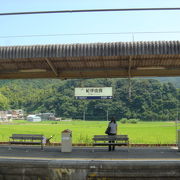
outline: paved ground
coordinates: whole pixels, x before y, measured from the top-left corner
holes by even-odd
[[[0,145],[0,179],[14,179],[15,176],[18,179],[32,179],[36,176],[36,179],[45,179],[44,177],[51,179],[67,179],[71,180],[88,179],[122,179],[126,180],[131,179],[142,179],[171,180],[175,180],[180,179],[180,154],[176,147],[130,147],[129,149],[126,147],[118,147],[115,151],[109,152],[107,148],[103,147],[98,148],[90,147],[73,147],[73,151],[70,153],[62,153],[59,146],[50,147],[46,146],[42,152],[40,146],[34,146]]]
[[[12,146],[6,145],[0,145],[0,158],[39,158],[66,159],[82,159],[109,160],[117,160],[115,159],[124,160],[144,160],[142,159],[149,160],[180,160],[180,152],[178,152],[177,147],[130,147],[129,149],[126,147],[117,147],[115,151],[113,151],[109,152],[107,148],[108,147],[73,147],[73,149],[71,153],[62,153],[60,147],[58,146],[53,147],[47,146],[45,147],[43,151],[40,148],[40,146],[22,146],[10,145]]]

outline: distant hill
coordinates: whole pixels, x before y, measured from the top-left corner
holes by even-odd
[[[128,79],[124,79],[116,78],[112,79],[108,78],[104,79],[86,79],[82,80],[78,79],[70,80],[46,79],[37,79],[33,80],[29,79],[21,80],[0,80],[0,110],[15,109],[22,109],[29,114],[48,112],[55,113],[57,117],[77,119],[83,119],[84,112],[86,112],[86,119],[91,120],[105,120],[108,112],[109,117],[115,116],[116,119],[127,118],[132,118],[150,121],[155,120],[175,120],[177,117],[177,106],[179,97],[178,90],[173,86],[180,87],[180,78],[153,78],[149,79],[145,78],[132,78],[131,87],[130,89]],[[108,100],[77,100],[74,96],[74,87],[107,87],[112,85],[113,89],[113,98]]]
[[[59,84],[63,84],[67,81],[58,80],[60,79],[23,79],[17,80],[19,79],[16,79],[12,80],[0,80],[0,87],[7,85],[14,84],[14,83],[27,88],[29,86],[36,88],[42,88],[49,84],[50,85]],[[152,79],[157,80],[163,83],[165,83],[169,82],[173,84],[176,88],[180,88],[180,77],[150,77],[146,78],[132,78],[135,79]],[[117,78],[113,79],[115,80],[119,79]],[[76,81],[78,80],[73,80]],[[92,80],[93,82],[93,79]]]
[[[169,82],[173,84],[176,88],[180,88],[180,77],[156,77],[152,78],[144,78],[147,79],[154,79],[158,80],[163,83],[165,83]]]

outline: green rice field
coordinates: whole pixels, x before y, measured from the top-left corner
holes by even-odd
[[[13,134],[44,134],[47,138],[54,134],[53,140],[51,138],[51,142],[61,142],[61,132],[66,129],[70,129],[72,131],[72,135],[73,143],[84,143],[88,144],[92,143],[92,137],[95,135],[103,135],[108,123],[109,122],[103,121],[62,121],[56,122],[52,121],[36,122],[29,122],[21,120],[16,120],[12,122],[4,124],[2,122],[0,125],[0,142],[9,141],[9,137]],[[174,122],[140,122],[137,124],[122,124],[119,122],[117,122],[118,126],[118,134],[128,134],[130,141],[130,143],[135,144],[176,144],[176,127]]]

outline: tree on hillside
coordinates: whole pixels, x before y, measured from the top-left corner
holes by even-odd
[[[129,84],[127,79],[91,79],[81,80],[78,79],[74,80],[68,80],[64,81],[58,80],[15,80],[4,83],[0,83],[0,91],[4,97],[4,100],[2,97],[2,109],[10,108],[15,109],[23,108],[27,113],[50,112],[54,112],[56,116],[77,119],[83,119],[85,113],[86,119],[93,120],[106,120],[108,113],[109,117],[114,116],[118,119],[125,118],[136,118],[147,121],[162,120],[174,120],[177,116],[177,105],[180,99],[179,90],[174,87],[171,83],[161,83],[157,80],[139,79],[132,79],[132,91],[130,100],[129,98]],[[109,100],[76,100],[74,96],[74,87],[106,87],[111,85],[113,88],[113,99]]]
[[[7,110],[9,107],[9,101],[4,95],[0,94],[0,110]]]

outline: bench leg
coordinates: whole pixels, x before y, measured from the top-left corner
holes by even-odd
[[[95,152],[94,145],[92,151],[93,152]]]
[[[9,141],[9,145],[8,149],[9,151],[12,150],[12,145]]]
[[[44,148],[43,143],[41,143],[41,149],[43,152]]]

